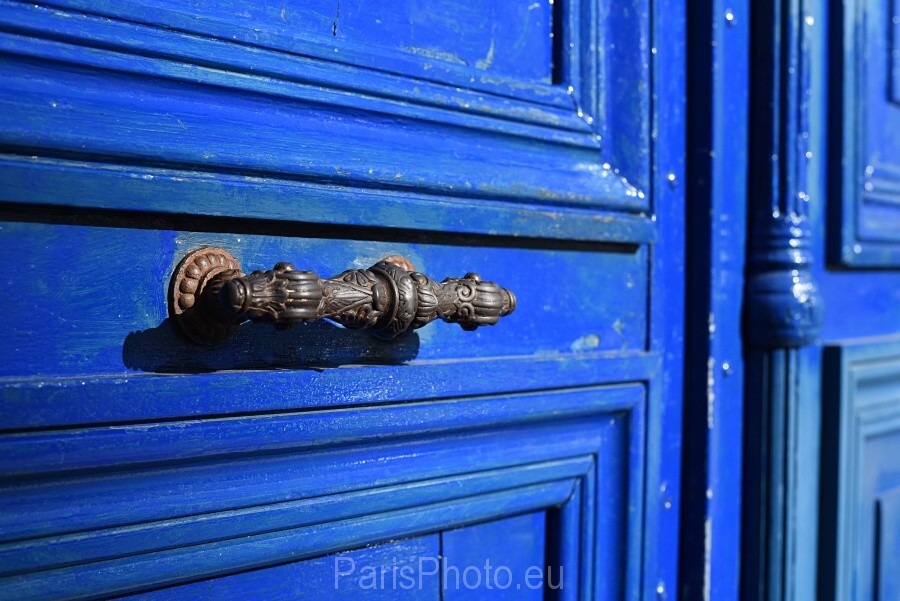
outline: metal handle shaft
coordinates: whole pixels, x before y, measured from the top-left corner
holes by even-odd
[[[350,269],[330,278],[320,278],[315,272],[298,270],[291,263],[280,262],[271,270],[243,274],[237,261],[221,248],[207,247],[190,253],[182,260],[173,276],[170,292],[170,312],[183,333],[195,343],[206,345],[217,344],[233,336],[238,325],[247,320],[271,322],[281,328],[318,319],[329,319],[350,328],[363,329],[382,339],[391,339],[423,326],[437,319],[458,324],[465,330],[473,330],[482,325],[493,325],[516,308],[516,299],[513,293],[472,273],[438,282],[414,270],[408,260],[398,256],[383,260],[367,269]]]

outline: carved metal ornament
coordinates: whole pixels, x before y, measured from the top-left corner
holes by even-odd
[[[190,253],[182,260],[172,277],[169,298],[170,314],[185,336],[196,344],[209,345],[220,343],[233,336],[240,324],[246,320],[271,322],[277,327],[285,328],[318,319],[329,319],[349,328],[361,328],[382,339],[389,340],[439,319],[458,324],[465,330],[473,330],[480,326],[496,324],[500,318],[511,313],[517,307],[514,293],[492,282],[484,281],[475,273],[438,282],[414,270],[410,262],[402,257],[390,257],[366,269],[351,269],[325,280],[313,272],[297,270],[291,263],[281,262],[269,271],[256,271],[244,276],[237,261],[227,252],[219,248],[207,247]]]

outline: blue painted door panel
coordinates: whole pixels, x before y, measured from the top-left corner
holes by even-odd
[[[554,512],[554,525],[545,537],[556,545],[552,555],[565,565],[577,565],[577,591],[597,589],[596,598],[617,598],[637,586],[641,536],[639,524],[627,517],[642,507],[646,398],[639,384],[546,394],[408,404],[294,414],[290,420],[272,415],[91,428],[59,433],[54,441],[41,431],[5,437],[25,462],[4,471],[2,531],[0,599],[78,598],[168,584],[260,567],[537,510]],[[32,474],[27,481],[15,479],[16,472]],[[526,540],[539,539],[537,531],[523,534]]]
[[[0,278],[5,284],[0,371],[0,599],[16,599],[640,599],[677,590],[683,291],[683,26],[680,18],[655,28],[660,15],[682,15],[681,2],[421,0],[313,2],[142,0],[0,0]],[[169,280],[184,254],[205,246],[224,247],[249,271],[288,261],[326,277],[400,254],[437,279],[473,271],[516,292],[519,308],[496,327],[469,332],[438,322],[390,343],[329,323],[308,323],[283,332],[265,324],[243,324],[233,340],[205,349],[184,341],[167,313]]]
[[[834,13],[835,22],[843,28],[843,39],[833,38],[836,80],[834,84],[837,102],[833,108],[836,113],[831,132],[836,152],[840,152],[841,166],[832,173],[832,184],[840,187],[842,198],[833,204],[829,238],[832,259],[843,264],[857,266],[900,265],[900,213],[897,206],[900,195],[900,138],[896,134],[900,126],[900,18],[900,4],[895,0],[855,0]]]
[[[867,600],[896,598],[888,591],[897,590],[896,543],[900,528],[897,516],[897,497],[900,490],[900,345],[895,341],[878,344],[846,344],[829,347],[826,354],[825,405],[823,411],[823,513],[822,517],[823,597]]]
[[[553,4],[514,0],[503,2],[476,0],[463,3],[452,0],[402,0],[389,4],[356,0],[342,0],[340,7],[330,0],[246,3],[234,0],[209,5],[171,1],[154,3],[154,24],[174,22],[193,16],[193,27],[209,23],[211,33],[222,32],[223,27],[244,31],[254,42],[275,45],[280,41],[293,50],[313,51],[330,59],[348,63],[356,58],[345,56],[347,52],[353,53],[415,63],[420,56],[431,62],[422,62],[422,71],[458,66],[477,69],[484,78],[507,78],[546,84],[552,83]],[[136,16],[142,21],[147,20],[139,2],[80,3],[70,2],[70,6],[80,6],[108,14]],[[314,42],[325,47],[312,50]]]
[[[808,360],[809,370],[821,370],[821,430],[812,436],[808,424],[800,429],[806,446],[819,445],[821,457],[817,532],[806,532],[806,541],[816,541],[818,552],[818,598],[863,601],[897,598],[896,492],[900,482],[900,357],[900,275],[898,271],[900,214],[897,209],[898,174],[900,170],[900,106],[897,83],[900,6],[895,0],[861,0],[832,6],[820,16],[829,19],[828,60],[815,75],[823,99],[830,84],[829,104],[821,106],[821,119],[812,123],[822,132],[812,150],[822,155],[812,193],[827,198],[827,206],[814,214],[819,220],[815,234],[819,246],[828,251],[829,264],[815,267],[826,312],[821,335],[823,353]],[[806,414],[814,425],[818,417],[816,404]],[[820,393],[814,385],[806,398]],[[828,141],[831,153],[823,152]]]
[[[399,596],[416,601],[437,601],[441,600],[440,535],[429,535],[260,570],[252,571],[119,598],[130,601],[225,601],[235,599],[264,599],[270,601],[334,599],[338,601],[395,599]]]
[[[900,598],[900,485],[879,495],[877,507],[877,519],[876,576],[876,599],[891,599]]]
[[[577,573],[577,564],[548,573],[545,552],[547,512],[538,512],[429,535],[260,570],[256,570],[120,598],[135,601],[192,600],[221,601],[246,597],[276,601],[284,599],[365,599],[462,600],[466,599],[519,600],[542,599],[565,593],[565,568]]]
[[[558,532],[547,532],[548,512],[540,512],[441,533],[441,553],[447,560],[446,567],[442,567],[443,599],[450,601],[481,599],[543,600],[545,591],[559,590],[561,585],[560,575],[567,568],[560,564],[552,565],[545,560],[545,541],[553,544],[552,534],[558,536]],[[568,569],[577,571],[577,565],[570,565]]]
[[[243,16],[218,14],[210,19],[184,3],[162,3],[159,10],[137,2],[57,2],[73,10],[45,8],[3,0],[0,13],[8,31],[0,34],[0,47],[8,56],[2,71],[0,106],[7,116],[1,133],[9,149],[54,148],[56,154],[112,159],[127,163],[236,172],[473,198],[492,198],[548,204],[614,208],[636,213],[648,210],[649,158],[648,18],[644,1],[631,2],[597,20],[600,13],[596,0],[561,2],[552,19],[561,25],[559,49],[543,69],[553,69],[552,82],[534,84],[522,77],[498,77],[475,65],[459,65],[454,75],[432,74],[436,59],[402,49],[384,56],[364,50],[368,62],[351,53],[344,64],[339,46],[319,57],[337,37],[309,22],[304,29],[319,33],[306,45],[275,29],[273,42],[256,39],[276,15],[261,16],[248,27]],[[486,15],[460,23],[457,37],[483,40]],[[519,34],[522,44],[541,43],[540,29]],[[527,4],[514,1],[520,21],[532,18]],[[63,87],[67,91],[65,103],[45,102]],[[600,33],[609,40],[598,48],[591,40]],[[394,13],[393,2],[371,10]],[[22,30],[48,38],[40,41],[19,34]],[[609,69],[617,74],[615,85],[603,74]],[[383,44],[392,45],[395,37],[385,31]],[[75,45],[53,41],[60,37],[76,39]]]
[[[598,253],[563,244],[543,244],[544,248],[508,248],[457,241],[442,244],[411,242],[412,236],[384,240],[335,240],[325,230],[308,228],[295,237],[273,236],[279,227],[256,233],[216,233],[140,228],[140,220],[133,220],[128,227],[60,226],[30,223],[0,223],[0,277],[15,278],[20,244],[27,240],[33,247],[29,268],[33,273],[20,288],[20,294],[33,300],[10,307],[9,319],[21,323],[29,320],[33,306],[48,289],[66,300],[51,308],[42,323],[9,332],[6,341],[16,352],[0,368],[0,377],[113,375],[131,372],[155,373],[371,363],[394,364],[413,359],[463,361],[481,357],[549,355],[585,356],[601,353],[635,356],[647,353],[648,254],[645,247],[623,245]],[[389,255],[407,256],[420,271],[441,278],[475,271],[525,295],[525,302],[503,325],[470,333],[444,323],[431,324],[396,343],[381,342],[362,332],[319,323],[280,332],[266,324],[243,327],[238,338],[217,349],[201,350],[182,340],[167,319],[166,284],[179,259],[188,251],[207,245],[225,247],[246,269],[269,269],[279,260],[289,260],[326,278],[351,267],[366,267]],[[538,287],[532,288],[534,264],[550,277],[568,282],[574,290],[556,296],[551,304]],[[617,291],[615,296],[594,297],[573,291],[594,286]],[[72,257],[66,269],[79,277],[55,275],[59,256]],[[128,251],[132,248],[158,248],[158,253],[144,255]],[[95,259],[108,249],[119,250],[100,263]]]

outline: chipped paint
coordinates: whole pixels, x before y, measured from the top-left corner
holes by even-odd
[[[573,342],[570,346],[570,349],[574,352],[583,352],[593,350],[599,347],[601,342],[600,336],[596,334],[589,334],[580,337]]]
[[[485,70],[489,69],[493,63],[495,58],[495,41],[492,37],[490,44],[486,57],[477,61],[475,65],[477,69]]]

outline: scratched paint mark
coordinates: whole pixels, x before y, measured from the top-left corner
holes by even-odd
[[[468,66],[467,62],[458,56],[452,53],[429,48],[407,46],[402,48],[404,51],[435,60],[440,60],[464,66]]]
[[[711,568],[712,526],[711,519],[707,516],[704,526],[704,565],[703,588],[703,597],[704,601],[710,601],[711,579]]]
[[[486,57],[477,61],[475,66],[479,69],[484,70],[489,69],[492,65],[494,61],[495,57],[495,41],[492,37],[490,44]]]
[[[333,22],[333,26],[332,33],[335,37],[337,34],[338,21],[340,17],[341,5],[340,0],[337,0],[336,13],[335,18]]]

